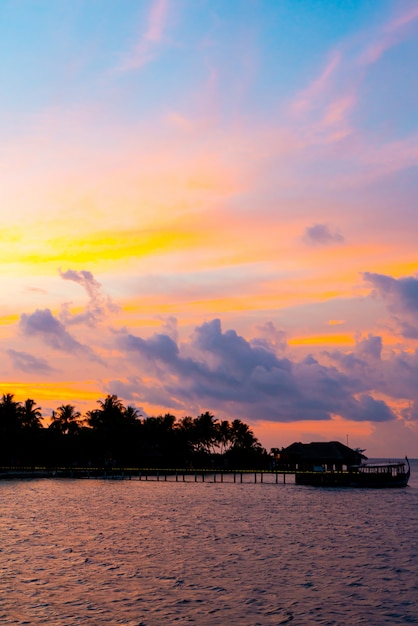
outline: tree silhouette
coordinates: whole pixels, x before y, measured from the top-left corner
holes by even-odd
[[[258,448],[260,444],[247,424],[236,418],[232,423],[231,428],[231,438],[234,449],[249,450],[254,450]]]
[[[214,447],[218,441],[217,419],[210,412],[206,412],[199,415],[194,421],[195,437],[197,444],[197,449],[201,452],[208,454],[214,451]]]
[[[14,394],[6,393],[8,394],[3,394],[0,404],[0,411],[1,429],[4,434],[15,434],[18,432],[20,424],[19,419],[21,404],[18,402],[14,401]]]
[[[87,424],[96,430],[109,432],[121,425],[125,409],[123,404],[116,395],[108,395],[104,401],[98,399],[99,409],[95,409],[87,412]]]
[[[131,406],[125,407],[120,399],[115,395],[109,395],[105,399],[97,401],[100,408],[88,411],[86,415],[88,426],[93,430],[96,452],[105,462],[120,462],[123,457],[133,464],[139,455],[139,441],[141,425],[141,420],[137,409]]]
[[[218,441],[220,445],[220,451],[222,455],[231,444],[232,430],[230,423],[226,420],[222,420],[218,425],[217,431],[218,435]]]
[[[42,429],[41,416],[42,418],[41,407],[37,406],[35,400],[31,399],[27,399],[19,408],[19,418],[20,424],[23,429],[28,431]]]
[[[77,411],[76,411],[74,406],[68,404],[66,405],[62,405],[55,411],[53,411],[51,423],[49,427],[51,430],[57,432],[62,435],[74,435],[80,432],[80,426],[79,419],[81,414]]]
[[[14,400],[14,394],[7,393],[3,395],[0,401],[0,457],[3,463],[9,463],[13,464],[17,462],[19,454],[19,437],[20,425],[19,416],[21,404]]]
[[[33,399],[29,398],[22,403],[15,400],[14,393],[4,393],[0,399],[0,461],[3,465],[24,464],[73,465],[83,463],[100,465],[109,463],[129,467],[226,467],[251,467],[261,467],[268,457],[248,425],[236,418],[232,423],[226,420],[220,421],[208,410],[195,417],[186,416],[178,420],[171,414],[143,418],[135,407],[127,406],[115,395],[107,395],[104,400],[98,400],[98,408],[88,411],[83,422],[80,412],[71,404],[63,404],[53,411],[49,427],[45,428],[42,423],[41,409]]]

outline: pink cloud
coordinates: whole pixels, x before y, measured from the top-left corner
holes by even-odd
[[[138,69],[151,61],[155,56],[157,51],[156,48],[163,41],[169,10],[168,0],[154,0],[149,11],[146,30],[133,49],[126,57],[118,68],[120,71],[126,71]]]
[[[317,77],[294,99],[290,106],[290,118],[286,126],[295,134],[299,136],[304,148],[311,145],[318,145],[338,143],[352,133],[349,118],[358,100],[357,93],[358,78],[351,68],[348,58],[339,50],[334,50],[328,62]]]
[[[377,62],[386,51],[410,36],[410,26],[418,21],[418,7],[414,7],[408,11],[401,13],[379,26],[358,34],[354,39],[341,42],[340,46],[331,53],[327,62],[317,77],[308,84],[296,97],[290,105],[290,119],[287,126],[297,135],[301,136],[304,145],[336,144],[356,131],[352,127],[349,120],[354,109],[359,103],[359,91],[366,78],[367,67]]]
[[[298,97],[292,104],[292,110],[296,113],[305,113],[317,105],[318,101],[323,98],[330,88],[332,78],[341,64],[342,57],[340,51],[335,51],[332,55],[330,60],[325,67],[319,76],[312,81],[308,87],[303,90]]]
[[[356,98],[352,95],[346,95],[341,97],[334,100],[327,106],[325,114],[323,120],[324,124],[330,126],[334,126],[345,122],[348,114],[352,109],[356,102]]]
[[[365,65],[373,64],[379,60],[386,51],[401,41],[405,36],[406,27],[418,19],[418,7],[414,6],[411,11],[406,11],[387,23],[383,28],[376,33],[375,40],[371,42],[360,56],[359,60],[360,64]]]
[[[162,39],[168,12],[168,0],[155,0],[152,5],[150,11],[149,16],[148,29],[144,37],[145,41],[158,42]]]
[[[415,5],[411,10],[402,14],[396,19],[388,26],[388,30],[396,30],[418,19],[418,6]]]

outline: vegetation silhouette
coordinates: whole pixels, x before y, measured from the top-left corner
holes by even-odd
[[[22,403],[15,400],[14,394],[8,393],[2,396],[0,402],[0,466],[95,467],[203,468],[233,469],[238,468],[264,469],[269,467],[270,458],[248,425],[239,419],[219,421],[211,412],[205,412],[196,417],[186,416],[180,419],[169,413],[153,417],[143,417],[133,406],[127,406],[115,395],[109,395],[103,400],[98,400],[98,408],[89,411],[83,416],[71,404],[63,404],[53,411],[48,425],[44,425],[41,409],[32,398]]]

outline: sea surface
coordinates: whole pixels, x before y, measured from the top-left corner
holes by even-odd
[[[83,480],[57,479],[0,481],[0,624],[25,624],[59,626],[92,625],[160,626],[164,624],[233,625],[245,626],[291,624],[295,626],[324,625],[347,626],[365,624],[372,626],[418,623],[418,461],[413,462],[410,484],[406,489],[365,490],[345,488],[328,489],[275,483],[273,476],[255,484],[248,476],[245,483],[167,482],[128,480]]]

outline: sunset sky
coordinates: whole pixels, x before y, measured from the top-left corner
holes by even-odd
[[[171,412],[179,418],[209,410],[218,418],[246,420],[267,449],[296,441],[337,440],[365,449],[368,456],[418,456],[418,2],[412,0],[4,0],[0,4],[0,196],[1,224],[0,393],[14,393],[17,400],[36,399],[46,419],[62,403],[72,403],[83,413],[110,392],[139,409],[143,416]]]

